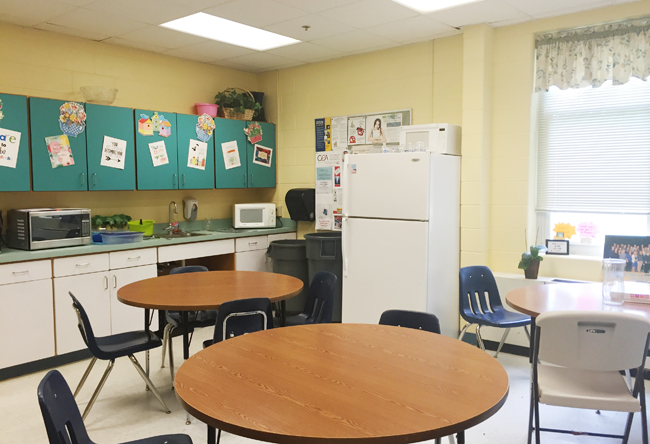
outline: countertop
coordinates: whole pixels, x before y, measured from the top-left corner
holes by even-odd
[[[227,229],[230,225],[230,219],[210,221],[210,230],[200,229],[205,227],[205,221],[197,221],[193,223],[180,223],[181,230],[202,234],[203,235],[170,239],[166,238],[153,238],[133,243],[107,245],[99,243],[80,246],[67,247],[28,251],[12,249],[5,246],[1,249],[0,264],[18,262],[48,259],[72,256],[156,247],[160,247],[183,244],[256,236],[294,232],[296,231],[296,223],[289,219],[282,219],[283,226],[279,228],[255,229],[243,229],[226,232],[213,230]],[[154,230],[154,234],[160,233],[159,228],[165,224],[159,224]]]

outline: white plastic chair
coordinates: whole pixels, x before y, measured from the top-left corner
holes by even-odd
[[[580,432],[587,435],[622,439],[627,444],[635,411],[641,413],[643,443],[648,444],[648,432],[643,371],[649,343],[650,321],[643,316],[612,312],[555,311],[541,314],[536,320],[536,330],[533,359],[528,444],[532,442],[532,432],[535,431],[536,444],[540,444],[540,431],[563,433],[574,433],[566,430],[540,428],[539,403],[558,406],[589,409],[629,412],[624,435],[614,435]],[[634,368],[638,373],[631,393],[620,371]]]

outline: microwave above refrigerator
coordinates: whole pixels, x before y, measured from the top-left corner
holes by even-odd
[[[423,146],[424,150],[433,153],[461,156],[461,129],[459,126],[445,123],[432,124],[402,126],[400,129],[400,145],[406,147],[417,148],[419,141]],[[408,150],[413,152],[413,149]]]

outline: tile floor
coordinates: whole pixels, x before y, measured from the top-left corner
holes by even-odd
[[[167,415],[152,394],[144,390],[144,384],[127,358],[118,360],[104,388],[86,421],[86,425],[91,439],[97,443],[104,444],[120,443],[157,434],[172,433],[185,433],[190,435],[196,444],[206,443],[206,426],[195,419],[190,425],[185,425],[185,413],[172,391],[168,367],[160,368],[161,348],[151,352],[151,379],[161,392],[172,413]],[[526,358],[501,353],[499,360],[507,369],[510,379],[510,393],[504,407],[491,418],[466,432],[466,443],[471,444],[493,444],[526,443],[526,437],[529,403],[529,366]],[[47,439],[36,397],[36,389],[45,371],[22,377],[0,382],[0,443],[14,443],[47,444]],[[593,411],[541,406],[542,426],[597,431],[603,433],[622,433],[626,417],[623,413],[603,412],[599,416]],[[576,443],[595,444],[620,442],[612,439],[542,433],[543,443]],[[79,404],[84,408],[105,368],[104,362],[99,360],[80,395]],[[74,390],[88,363],[83,361],[58,368]],[[198,351],[203,340],[212,336],[210,329],[206,328],[197,331],[192,346],[192,352]],[[248,444],[256,441],[224,433],[221,442],[225,444]],[[638,413],[633,424],[630,443],[641,443],[641,427]],[[177,337],[174,344],[175,362],[181,363],[181,338]],[[137,356],[144,368],[144,354]]]

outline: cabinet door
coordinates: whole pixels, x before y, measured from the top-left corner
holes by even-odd
[[[66,191],[87,190],[86,130],[74,137],[67,136],[74,163],[73,165],[53,167],[45,138],[64,134],[59,124],[60,108],[66,101],[37,98],[29,98],[30,110],[31,150],[33,181],[33,191]]]
[[[152,278],[157,276],[157,267],[155,264],[138,267],[127,268],[110,271],[110,285],[111,289],[110,306],[111,334],[116,334],[131,331],[144,329],[144,309],[127,305],[117,300],[117,291],[122,287],[128,284],[145,279]],[[154,316],[151,328],[153,332],[158,329],[157,316]]]
[[[268,271],[266,260],[266,250],[255,250],[239,253],[235,253],[235,269],[241,271]]]
[[[0,120],[0,148],[5,141],[1,140],[2,136],[11,137],[2,130],[8,130],[20,133],[20,140],[17,158],[15,168],[0,166],[0,191],[30,191],[29,146],[27,103],[27,98],[23,96],[0,94],[0,99],[1,111],[5,117]]]
[[[91,104],[86,104],[87,120],[87,145],[89,190],[135,190],[135,163],[134,122],[133,109]],[[104,136],[126,141],[126,148],[123,159],[119,164],[123,169],[101,165],[104,141]]]
[[[178,174],[177,133],[176,113],[169,113],[135,109],[136,156],[137,162],[137,190],[146,190],[177,189],[179,181]],[[154,167],[149,144],[160,141],[164,142],[168,163]]]
[[[178,142],[178,157],[179,189],[210,189],[214,188],[214,136],[209,139],[207,143],[207,153],[205,161],[204,169],[193,168],[188,166],[188,162],[191,140],[195,141],[199,141],[196,132],[196,128],[198,116],[178,114],[177,119],[178,134],[177,138]]]
[[[251,144],[246,138],[247,150],[248,180],[248,188],[276,187],[276,162],[275,125],[273,124],[258,122],[262,129],[262,140],[256,144],[271,150],[270,154],[261,149],[259,151],[255,148],[255,144]],[[248,125],[253,122],[245,122]]]
[[[0,351],[0,368],[4,368],[54,356],[54,315],[52,295],[52,283],[51,279],[40,280],[0,286],[0,304],[7,310],[0,326]]]
[[[247,154],[247,140],[244,131],[246,127],[246,121],[223,119],[215,119],[215,129],[214,138],[216,185],[216,189],[235,188],[246,188],[248,184]],[[234,168],[226,169],[225,164],[222,143],[231,142],[236,141],[240,162],[240,166]]]
[[[56,325],[56,342],[58,355],[74,351],[85,349],[86,346],[81,336],[78,326],[76,313],[72,307],[72,300],[67,292],[72,292],[82,305],[88,316],[95,336],[98,337],[110,335],[111,331],[109,278],[108,271],[81,275],[54,278],[54,290]]]

